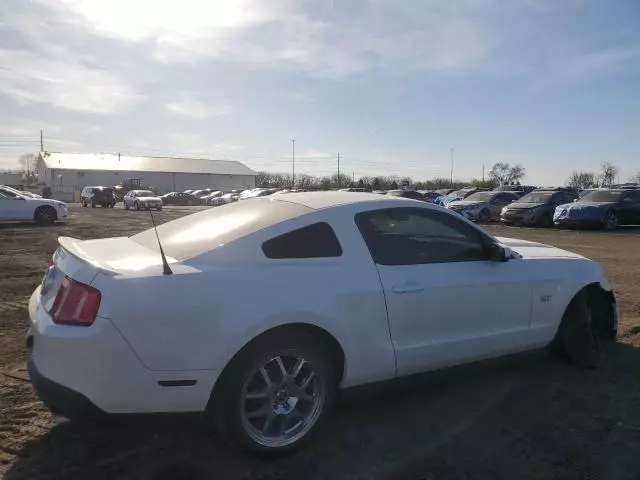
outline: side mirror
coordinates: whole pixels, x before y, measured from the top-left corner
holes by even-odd
[[[575,198],[573,201],[574,203],[578,201],[579,199],[580,198]]]
[[[490,261],[497,262],[506,262],[510,259],[510,254],[509,250],[502,246],[498,244],[492,243],[489,247],[488,252],[488,256]]]

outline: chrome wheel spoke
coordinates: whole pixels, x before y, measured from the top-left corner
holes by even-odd
[[[294,364],[293,370],[291,375],[293,378],[293,380],[295,380],[299,374],[302,368],[306,362],[303,358],[298,358],[295,365]]]
[[[276,362],[278,365],[282,374],[283,379],[285,379],[289,376],[287,372],[281,357],[276,357]]]
[[[315,423],[321,413],[324,400],[324,382],[318,376],[312,365],[299,355],[290,353],[281,353],[272,356],[256,367],[244,384],[240,399],[242,422],[248,435],[258,443],[267,446],[283,446],[296,441],[305,434]]]
[[[245,392],[243,396],[244,400],[249,400],[264,399],[268,398],[269,394],[269,389],[267,389],[267,390],[259,392]]]
[[[277,416],[272,410],[268,416],[267,414],[266,420],[263,426],[262,431],[263,434],[268,434],[268,431],[275,421],[277,417]]]
[[[264,366],[260,368],[260,370],[261,374],[268,388],[270,388],[273,384],[269,375]]]
[[[264,417],[268,417],[271,414],[273,414],[272,408],[268,404],[267,406],[259,408],[255,410],[247,412],[245,412],[245,417],[248,419],[252,419]]]
[[[306,390],[313,380],[315,376],[315,372],[313,371],[311,371],[309,375],[300,386],[300,387],[302,391]]]

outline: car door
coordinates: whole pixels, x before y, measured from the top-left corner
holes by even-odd
[[[513,195],[505,193],[500,193],[493,198],[489,203],[489,207],[491,212],[491,219],[499,219],[501,212],[503,208],[511,203],[516,199]]]
[[[396,353],[398,375],[404,375],[518,351],[526,345],[530,321],[532,286],[517,259],[504,262],[489,261],[488,244],[494,243],[493,239],[452,214],[425,209],[401,207],[365,212],[356,215],[357,225],[377,266],[385,297],[391,335]]]
[[[0,192],[0,198],[1,202],[0,209],[0,220],[8,220],[12,221],[19,220],[32,220],[34,212],[33,203],[25,198],[9,190],[2,189]]]
[[[623,193],[618,207],[619,223],[622,224],[633,224],[637,225],[640,224],[640,190],[630,190]]]

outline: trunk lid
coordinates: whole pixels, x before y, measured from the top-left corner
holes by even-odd
[[[132,240],[128,237],[118,237],[90,240],[81,240],[69,237],[59,237],[59,243],[61,247],[56,253],[62,251],[61,255],[68,254],[75,260],[90,266],[93,271],[93,277],[99,270],[119,274],[133,274],[152,267],[157,267],[159,272],[162,273],[162,260],[159,252],[146,247]],[[178,262],[175,258],[167,257],[168,264],[173,264]],[[73,263],[67,260],[60,269],[64,269],[68,263],[70,269]],[[83,279],[76,277],[65,271],[68,275],[79,281],[86,283]]]

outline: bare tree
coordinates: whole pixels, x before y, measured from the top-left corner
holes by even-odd
[[[610,187],[614,185],[617,176],[619,172],[619,168],[611,163],[609,162],[603,162],[601,165],[601,172],[599,176],[600,186],[606,187]]]
[[[595,177],[593,173],[587,172],[573,171],[568,179],[566,180],[565,185],[568,187],[578,189],[580,190],[591,187],[595,184]]]
[[[255,186],[258,187],[265,187],[269,186],[271,179],[272,174],[268,172],[260,171],[256,173],[255,180]]]
[[[524,178],[526,174],[526,170],[523,166],[518,164],[510,168],[508,176],[509,183],[513,183],[520,182],[520,180]]]
[[[489,170],[488,178],[493,181],[499,185],[504,185],[510,181],[510,172],[511,168],[508,162],[498,162],[493,165],[490,171]]]
[[[37,156],[31,153],[24,153],[19,157],[18,162],[25,172],[30,172],[36,170]]]
[[[316,180],[313,176],[306,174],[297,174],[296,177],[296,183],[295,187],[301,189],[310,189],[315,186]]]
[[[526,169],[521,165],[516,165],[512,167],[508,162],[497,162],[493,166],[488,175],[489,180],[498,185],[512,184],[520,181],[526,174]]]

